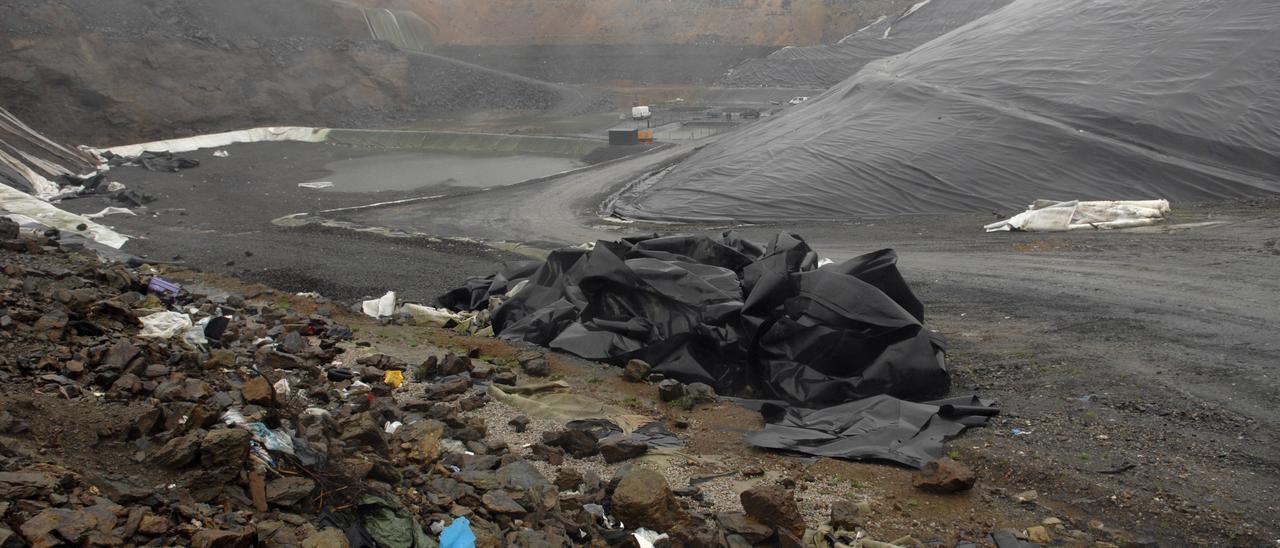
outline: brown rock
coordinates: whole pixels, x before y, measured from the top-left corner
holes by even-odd
[[[740,500],[747,515],[764,524],[777,529],[787,531],[798,537],[802,537],[806,527],[805,523],[798,509],[792,492],[777,485],[762,484],[743,492],[740,496]]]
[[[300,544],[304,548],[349,548],[349,543],[345,535],[341,530],[329,527],[309,536]]]
[[[947,457],[943,457],[926,463],[922,470],[913,476],[913,485],[919,489],[936,493],[953,493],[970,489],[975,485],[977,478],[976,473],[970,468]]]
[[[659,531],[667,531],[686,528],[690,522],[689,516],[676,500],[665,478],[656,472],[638,466],[632,468],[620,481],[614,491],[611,500],[615,516],[630,527],[644,527]]]
[[[440,458],[441,452],[439,445],[445,431],[445,424],[434,420],[422,420],[411,424],[400,427],[394,434],[394,439],[400,442],[409,444],[407,458],[415,462],[423,464],[430,464],[435,462]]]
[[[207,468],[226,467],[235,470],[242,469],[247,458],[251,435],[248,431],[237,428],[228,428],[211,431],[205,436],[200,448],[200,459],[203,466]]]
[[[626,365],[622,373],[623,379],[628,382],[637,383],[644,382],[647,378],[652,368],[648,363],[642,360],[632,359]]]
[[[527,513],[527,510],[513,499],[507,492],[499,489],[487,491],[482,497],[482,501],[486,509],[492,512],[498,513],[515,514],[522,514]]]
[[[266,406],[272,404],[274,393],[272,386],[266,378],[262,376],[256,376],[245,382],[242,389],[242,396],[247,403]]]
[[[200,444],[200,437],[195,434],[185,436],[175,437],[149,455],[148,460],[152,463],[165,468],[174,469],[182,468],[194,461],[199,452]]]
[[[235,548],[251,546],[256,536],[252,528],[247,528],[239,531],[232,531],[213,529],[206,529],[196,532],[191,538],[191,548]]]
[[[838,500],[832,503],[830,521],[833,528],[840,530],[853,531],[864,525],[863,522],[867,516],[862,507],[858,504],[849,500]]]
[[[648,446],[646,442],[634,436],[618,436],[604,441],[599,444],[599,450],[606,463],[610,464],[620,462],[641,456],[647,452]]]
[[[273,480],[267,483],[265,492],[267,501],[282,506],[292,506],[296,504],[313,491],[316,485],[314,481],[300,476],[291,476]]]
[[[567,429],[557,432],[547,432],[543,434],[543,442],[547,445],[564,449],[566,453],[577,458],[583,458],[591,456],[598,452],[597,446],[598,440],[595,435],[585,430],[573,429]]]
[[[152,514],[147,514],[142,517],[137,528],[137,531],[144,534],[155,536],[166,534],[169,530],[171,525],[168,519]]]
[[[743,513],[733,512],[716,514],[716,518],[722,529],[727,533],[739,535],[754,545],[763,543],[774,535],[773,528],[760,523]]]

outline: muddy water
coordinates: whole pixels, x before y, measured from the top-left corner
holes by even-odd
[[[333,174],[314,180],[334,183],[324,191],[339,192],[357,192],[404,191],[430,187],[446,187],[484,188],[504,186],[580,167],[585,164],[573,159],[531,155],[496,155],[419,152],[408,152],[337,160],[324,166]]]

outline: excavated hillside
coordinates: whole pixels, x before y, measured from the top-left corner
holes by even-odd
[[[432,25],[435,43],[458,46],[604,44],[707,44],[768,46],[809,45],[833,42],[884,14],[893,12],[912,3],[904,0],[667,0],[661,3],[650,0],[553,0],[534,2],[521,0],[355,0],[364,5],[405,9],[416,13]]]
[[[191,0],[14,0],[0,3],[0,95],[14,114],[35,124],[58,140],[101,145],[267,125],[321,125],[361,127],[397,125],[444,114],[485,110],[533,110],[553,107],[572,92],[560,87],[427,54],[409,52],[370,37],[370,25],[359,7],[326,0],[227,0],[214,3]]]

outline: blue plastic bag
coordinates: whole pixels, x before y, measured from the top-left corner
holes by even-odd
[[[466,517],[459,517],[440,533],[440,540],[441,548],[475,548],[476,544],[476,538]]]

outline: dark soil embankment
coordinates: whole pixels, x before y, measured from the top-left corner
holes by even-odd
[[[482,110],[538,110],[554,106],[565,96],[579,98],[570,90],[433,56],[407,54],[383,42],[371,41],[360,11],[324,0],[288,0],[263,3],[238,0],[213,4],[192,1],[162,2],[14,0],[0,5],[0,98],[15,114],[59,140],[103,145],[267,125],[370,127],[411,123],[424,118]]]

